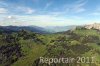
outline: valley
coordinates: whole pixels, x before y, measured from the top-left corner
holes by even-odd
[[[38,33],[23,29],[19,31],[10,33],[5,33],[1,31],[0,36],[0,66],[100,66],[100,31],[99,31],[95,29],[87,29],[83,27],[76,27],[76,29],[64,31],[63,32],[51,33],[43,34],[45,33]],[[39,63],[39,61],[40,57],[53,58],[65,58],[70,57],[74,58],[79,57],[86,57],[84,58],[91,57],[95,57],[94,61],[92,64],[92,59],[88,60],[91,62],[87,63],[76,63],[77,61],[72,62],[74,63],[50,63],[52,64],[46,63]],[[86,59],[85,61],[87,61]]]

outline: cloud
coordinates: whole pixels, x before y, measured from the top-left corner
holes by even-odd
[[[0,8],[0,14],[4,14],[8,12],[8,10],[4,8]]]
[[[16,20],[16,16],[12,16],[10,15],[5,18],[7,19]]]
[[[33,15],[35,16],[31,15],[24,16],[16,15],[9,15],[5,17],[3,21],[0,21],[1,22],[2,22],[6,23],[2,25],[15,25],[20,26],[18,25],[22,26],[21,25],[25,26],[30,25],[43,26],[65,26],[70,25],[74,23],[76,23],[71,19],[70,19],[58,16],[46,15]],[[1,24],[1,23],[0,22],[0,24]]]
[[[39,15],[31,17],[34,19],[33,22],[34,25],[34,21],[35,21],[37,25],[42,26],[60,26],[69,25],[73,23],[73,20],[61,17],[57,16],[45,15]],[[32,22],[31,23],[32,25]]]
[[[50,14],[48,15],[58,16],[65,15],[67,13],[64,11],[60,12],[62,11],[53,11],[47,14]]]
[[[71,3],[73,4],[67,4],[63,6],[65,7],[63,7],[67,12],[74,13],[80,13],[86,11],[85,5],[87,4],[88,0],[78,0],[74,2]]]
[[[25,7],[19,6],[16,8],[21,12],[25,13],[26,14],[31,14],[35,12],[36,12],[36,10],[29,7]]]
[[[73,8],[74,13],[75,12],[76,13],[84,12],[86,9],[81,6],[77,5]]]
[[[3,21],[6,22],[16,22],[17,20],[16,16],[14,16],[8,15],[10,16],[6,16]]]
[[[79,19],[83,19],[83,17],[79,16],[73,16],[70,18],[81,20]]]
[[[35,10],[30,8],[27,8],[26,12],[27,14],[31,14],[35,12]]]
[[[48,2],[48,4],[47,2],[44,8],[44,10],[45,10],[52,5],[52,2]]]
[[[86,0],[80,0],[76,2],[76,3],[72,8],[73,11],[77,13],[84,12],[86,9],[84,7],[88,1]]]
[[[93,13],[89,14],[95,16],[100,16],[100,12],[95,12]]]
[[[35,12],[36,12],[36,10],[32,8],[27,6],[27,3],[26,5],[22,5],[24,4],[20,2],[22,2],[26,3],[28,1],[24,0],[26,1],[22,1],[18,0],[19,3],[8,3],[11,1],[7,2],[5,1],[7,0],[3,1],[4,0],[0,1],[0,5],[1,9],[0,7],[0,13],[4,13],[8,12],[9,9],[9,14],[19,14],[17,13],[22,14],[31,14]],[[15,2],[16,2],[16,1],[15,0]],[[5,8],[2,8],[3,7]],[[7,9],[8,9],[8,10],[7,11]]]
[[[78,0],[74,3],[78,4],[76,3],[82,3],[88,1],[86,0]]]
[[[64,11],[65,9],[66,14],[70,14],[73,13],[73,14],[77,13],[81,13],[86,11],[85,5],[88,3],[88,0],[76,0],[76,1],[68,4],[67,2],[63,7]]]
[[[11,16],[6,17],[9,19],[10,19],[13,17]]]

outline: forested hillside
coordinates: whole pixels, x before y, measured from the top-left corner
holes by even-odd
[[[1,32],[0,35],[0,66],[100,66],[100,31],[98,30],[93,29],[89,29],[78,27],[77,28],[73,30],[69,30],[64,32],[55,33],[51,34],[42,34],[29,31],[25,30],[22,30],[17,32],[9,33],[11,34]],[[75,61],[72,63],[50,63],[52,64],[46,63],[40,63],[39,60],[40,57],[53,58],[65,58],[70,57],[75,58],[79,57],[95,57],[94,61],[90,58],[88,64],[86,58],[84,62],[77,63],[77,61]]]

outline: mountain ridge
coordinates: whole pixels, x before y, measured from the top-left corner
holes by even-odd
[[[17,32],[23,29],[34,32],[41,33],[47,33],[49,32],[45,31],[45,29],[41,27],[35,26],[0,26],[0,30],[2,33],[2,31],[6,33],[6,32],[9,33],[13,32]]]

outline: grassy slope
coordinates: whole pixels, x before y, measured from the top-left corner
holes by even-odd
[[[18,61],[11,65],[12,66],[32,66],[32,65],[34,61],[35,60],[40,57],[44,55],[46,51],[46,46],[40,43],[37,43],[30,39],[28,40],[24,40],[22,39],[19,41],[22,47],[23,53],[25,56],[24,56],[18,60]],[[38,36],[38,38],[39,38],[43,37],[44,39],[44,36],[40,36],[42,35]]]
[[[12,66],[32,66],[32,64],[34,61],[35,60],[40,57],[44,55],[46,52],[46,45],[36,44],[38,43],[36,43],[31,40],[20,40],[21,46],[22,44],[22,50],[25,52],[23,52],[26,56],[19,59],[18,61],[11,65]],[[47,44],[49,44],[51,39],[54,39],[58,37],[59,36],[61,35],[59,34],[49,34],[42,36],[38,36],[38,38],[44,38],[42,40]],[[30,46],[32,47],[29,47]]]
[[[45,48],[47,48],[43,45],[35,45],[37,46],[33,46],[35,47],[30,51],[28,55],[19,59],[17,62],[12,65],[13,66],[31,66],[34,61],[35,60],[41,56],[44,55],[45,51],[46,52]]]
[[[40,57],[44,55],[46,51],[46,46],[45,45],[37,44],[35,42],[28,40],[20,40],[22,47],[23,45],[22,50],[24,50],[24,52],[23,52],[26,56],[23,57],[18,60],[18,61],[11,65],[12,66],[32,66],[32,65],[34,61],[35,60]],[[91,46],[94,50],[92,50],[88,52],[87,52],[84,54],[82,55],[88,57],[93,56],[97,57],[94,59],[98,62],[96,62],[96,66],[100,66],[100,54],[99,54],[96,52],[95,51],[95,49],[99,51],[100,52],[100,46],[97,46],[99,45],[92,43],[94,44],[89,44],[89,46]],[[95,30],[74,30],[74,34],[75,33],[79,35],[84,36],[94,35],[100,37],[100,33],[99,33]],[[48,35],[42,36],[39,38],[43,38],[44,42],[48,44],[49,44],[51,39],[56,39],[56,37],[60,36],[64,36],[61,34],[50,34]],[[86,65],[81,65],[84,66],[90,66],[87,64],[88,65],[84,64]]]
[[[95,51],[99,51],[100,53],[100,45],[98,45],[95,43],[89,43],[88,46],[90,46],[94,49],[90,51],[85,53],[83,56],[88,57],[94,57],[94,61],[96,65],[96,66],[100,66],[100,54]],[[95,30],[76,30],[73,32],[81,36],[87,36],[91,35],[98,36],[100,39],[100,32],[98,32]],[[89,66],[89,64],[84,64],[84,66]]]
[[[95,30],[91,30],[93,29],[89,30],[76,30],[73,32],[79,35],[85,36],[92,35],[99,36],[100,38],[100,33]]]
[[[91,43],[93,44],[89,43],[89,47],[90,46],[94,49],[90,51],[85,53],[84,55],[83,53],[83,58],[84,56],[87,57],[95,57],[94,61],[95,61],[96,66],[100,66],[100,54],[98,54],[95,50],[95,49],[100,52],[100,46],[95,43]],[[98,32],[95,30],[91,30],[93,29],[89,30],[74,30],[73,32],[77,34],[77,35],[84,36],[98,36],[100,39],[100,32]],[[51,37],[53,38],[51,39],[54,39],[59,36],[63,36],[63,34],[50,34],[52,35],[47,35],[47,37]],[[84,66],[90,66],[90,64],[84,63],[80,65]],[[49,38],[47,39],[51,40]],[[65,35],[66,37],[66,34]],[[52,36],[53,36],[54,37],[52,37]],[[80,50],[81,50],[81,49],[80,48]]]

